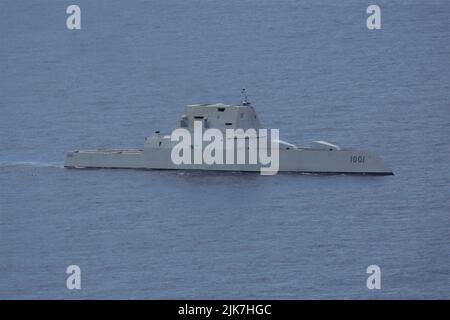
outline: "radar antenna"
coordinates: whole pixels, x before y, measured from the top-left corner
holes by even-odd
[[[246,93],[246,89],[244,87],[241,92],[242,98],[242,102],[240,103],[245,106],[250,105],[250,101],[249,101]]]

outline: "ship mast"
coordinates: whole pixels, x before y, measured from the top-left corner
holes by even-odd
[[[243,106],[247,106],[250,105],[250,101],[249,101],[246,93],[246,89],[244,87],[241,91],[242,98],[241,103]]]

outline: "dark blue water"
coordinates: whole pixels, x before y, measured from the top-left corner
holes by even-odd
[[[382,30],[370,31],[366,27],[368,1],[132,1],[77,1],[82,10],[82,31],[66,30],[66,1],[5,1],[0,3],[0,298],[309,298],[450,298],[450,144],[450,5],[448,1],[375,1],[382,9]],[[392,168],[396,176],[386,177],[234,174],[112,170],[67,170],[62,167],[66,150],[99,147],[141,147],[145,137],[155,130],[171,131],[185,104],[214,102],[237,103],[240,89],[245,86],[265,128],[279,128],[282,139],[301,145],[320,138],[343,146],[375,150]],[[82,290],[66,290],[66,266],[77,263],[82,271]],[[366,267],[374,263],[382,269],[382,290],[366,289]]]

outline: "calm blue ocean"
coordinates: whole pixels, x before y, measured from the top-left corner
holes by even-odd
[[[0,9],[0,299],[210,298],[307,299],[450,298],[450,22],[450,1],[363,1],[296,1],[242,0],[220,1],[180,0],[158,1],[29,1],[1,0]],[[347,147],[375,150],[395,172],[395,176],[380,177],[285,174],[278,175],[199,173],[120,170],[65,170],[62,165],[67,150],[102,147],[142,147],[144,138],[156,130],[171,132],[186,103],[237,103],[244,86],[265,128],[279,128],[281,139],[301,145],[322,139]],[[81,7],[82,30],[69,31],[66,27],[66,7],[74,2]],[[73,264],[81,266],[82,290],[66,289],[66,266]],[[381,267],[382,290],[366,289],[366,267],[373,264]],[[382,14],[382,30],[368,30],[366,8],[371,4],[379,4]]]

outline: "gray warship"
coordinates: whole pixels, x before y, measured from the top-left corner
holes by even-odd
[[[166,135],[157,130],[150,137],[146,138],[142,149],[98,149],[69,151],[66,156],[64,167],[69,168],[106,168],[129,169],[178,170],[234,171],[241,172],[259,172],[263,166],[261,163],[250,163],[247,151],[246,162],[226,163],[214,163],[210,164],[193,162],[176,164],[173,160],[172,155],[173,149],[177,142],[172,140],[170,134]],[[378,155],[368,150],[357,150],[345,148],[325,141],[314,141],[307,147],[301,147],[277,139],[278,165],[277,172],[289,172],[327,174],[393,175],[392,171]],[[187,105],[177,123],[176,129],[185,129],[190,132],[194,131],[195,122],[200,123],[204,129],[213,128],[225,133],[227,129],[257,130],[261,128],[260,122],[254,108],[244,94],[241,104],[199,104]],[[244,136],[240,137],[234,137],[234,141],[245,138],[245,143],[249,144],[249,137]],[[221,152],[225,158],[228,150],[225,146]],[[259,141],[262,137],[258,135],[255,139]],[[188,155],[192,159],[194,154]],[[191,145],[192,150],[195,145]],[[244,148],[248,149],[248,144]],[[204,150],[204,146],[199,147]]]

